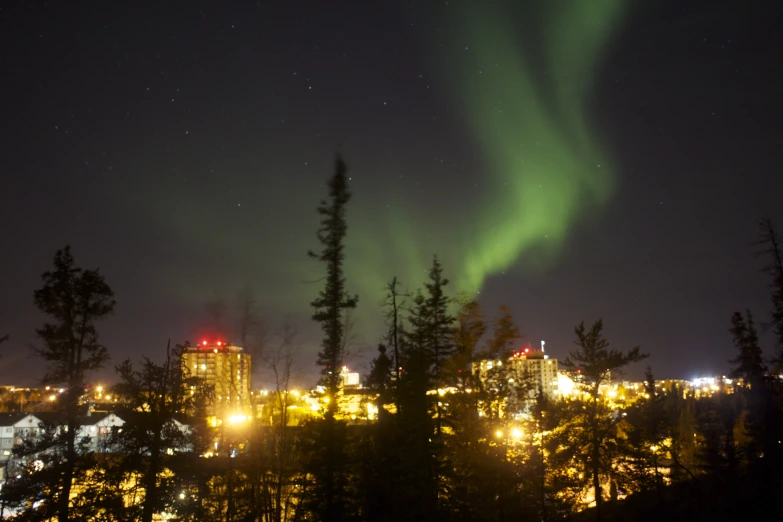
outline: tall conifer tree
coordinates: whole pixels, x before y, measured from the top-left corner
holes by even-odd
[[[575,329],[577,349],[571,352],[562,365],[566,369],[581,372],[588,387],[589,397],[581,430],[585,442],[587,466],[596,502],[596,518],[601,521],[603,498],[601,480],[610,465],[611,460],[606,454],[606,445],[612,431],[611,420],[607,407],[600,397],[600,387],[621,372],[625,366],[645,359],[649,355],[641,353],[639,347],[634,347],[625,353],[609,348],[609,343],[603,336],[603,321],[597,320],[590,329],[582,322]]]
[[[770,276],[770,282],[772,306],[771,320],[770,325],[774,332],[777,351],[774,361],[779,368],[783,366],[783,243],[770,218],[764,218],[759,223],[759,238],[756,243],[756,256],[765,258],[766,264],[762,270]]]
[[[326,268],[325,286],[311,304],[313,308],[313,319],[320,323],[324,336],[318,356],[317,364],[321,367],[322,380],[329,402],[326,413],[327,417],[334,417],[337,410],[337,396],[340,385],[340,373],[343,363],[345,332],[344,311],[356,307],[358,297],[347,294],[344,272],[344,244],[347,230],[346,209],[351,196],[347,183],[347,168],[342,158],[338,156],[335,166],[335,172],[328,182],[330,200],[323,200],[318,208],[318,213],[322,216],[321,225],[316,235],[323,248],[318,252],[308,252],[311,257],[323,263]]]
[[[436,255],[429,272],[429,281],[425,283],[426,294],[424,304],[425,317],[423,326],[425,330],[426,347],[430,357],[431,379],[432,386],[438,390],[454,384],[444,370],[455,349],[454,344],[453,329],[454,317],[450,315],[448,308],[450,301],[444,291],[450,280],[443,277],[443,269]],[[435,406],[436,416],[435,433],[439,436],[442,430],[443,414],[440,401],[435,400]]]
[[[72,495],[74,483],[80,481],[91,461],[77,439],[81,426],[81,418],[88,410],[79,399],[84,393],[87,376],[104,365],[108,358],[108,351],[99,339],[97,324],[112,314],[115,306],[114,293],[98,270],[86,270],[76,266],[70,248],[67,246],[54,255],[54,269],[43,274],[43,286],[34,293],[34,304],[49,320],[35,331],[42,344],[36,348],[37,354],[48,363],[48,370],[43,380],[45,384],[66,388],[58,402],[57,421],[58,428],[54,434],[49,429],[38,445],[19,448],[26,458],[47,450],[41,458],[44,467],[28,466],[25,472],[18,475],[18,482],[10,481],[3,489],[3,497],[17,496],[14,500],[30,506],[29,511],[42,519],[56,518],[61,522],[72,519],[72,507],[79,503]],[[31,494],[25,499],[25,491]]]
[[[751,312],[747,309],[745,319],[740,312],[735,312],[731,317],[732,327],[730,331],[734,338],[734,343],[738,353],[736,357],[729,362],[735,366],[732,370],[732,377],[744,379],[752,384],[760,385],[760,380],[763,376],[764,370],[761,347],[759,347],[757,334]]]
[[[329,200],[323,200],[317,209],[322,218],[317,236],[322,248],[319,253],[309,252],[311,257],[323,263],[326,269],[325,285],[311,304],[313,308],[313,319],[320,324],[324,336],[317,362],[321,369],[321,380],[326,392],[327,403],[323,425],[315,427],[316,444],[313,473],[317,482],[311,506],[316,518],[325,522],[342,521],[346,516],[346,486],[344,450],[345,429],[336,419],[341,380],[340,373],[343,364],[345,337],[345,312],[356,307],[357,297],[347,293],[344,273],[345,239],[347,230],[346,209],[351,196],[347,181],[347,168],[342,158],[338,156],[335,163],[335,172],[328,182]]]
[[[190,376],[190,372],[182,365],[182,354],[189,348],[187,344],[176,346],[173,351],[167,344],[166,357],[161,365],[145,357],[139,367],[134,367],[130,360],[125,360],[116,368],[120,381],[112,390],[119,399],[118,413],[126,422],[123,429],[112,433],[111,441],[114,451],[118,452],[117,467],[121,478],[143,490],[143,494],[130,495],[135,499],[141,499],[138,503],[130,502],[124,506],[122,515],[144,522],[150,522],[161,513],[174,511],[191,500],[178,497],[180,490],[176,476],[172,472],[182,460],[180,453],[196,450],[189,432],[181,430],[176,421],[187,422],[184,416],[193,412],[199,398],[193,390],[202,388],[200,379]],[[205,423],[207,419],[201,418],[195,422]]]

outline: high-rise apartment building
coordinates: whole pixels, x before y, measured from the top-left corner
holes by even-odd
[[[234,346],[218,341],[203,341],[196,346],[189,348],[182,356],[183,365],[189,372],[191,376],[203,379],[206,385],[213,387],[214,391],[214,399],[209,408],[209,413],[221,419],[238,414],[249,414],[251,410],[250,397],[251,356],[243,351],[242,347]]]
[[[534,397],[540,390],[545,395],[551,399],[555,398],[558,388],[558,360],[550,358],[541,351],[530,351],[530,349],[517,352],[509,359],[508,363],[520,369],[520,371],[530,379],[531,386],[531,390],[530,394]]]
[[[558,360],[551,358],[542,351],[532,351],[528,348],[516,352],[505,361],[497,360],[483,360],[473,364],[473,372],[479,371],[479,375],[484,384],[495,387],[503,386],[510,387],[518,387],[521,394],[511,394],[504,409],[512,414],[516,414],[525,410],[531,405],[540,391],[550,399],[554,399],[558,392]],[[503,372],[497,371],[504,366],[508,370]],[[499,382],[500,377],[509,382]]]

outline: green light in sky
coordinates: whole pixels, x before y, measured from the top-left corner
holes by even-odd
[[[569,2],[543,2],[534,20],[528,19],[519,24],[519,18],[501,9],[491,10],[482,1],[471,11],[456,9],[450,24],[450,45],[465,47],[458,58],[446,64],[446,72],[459,87],[455,99],[463,113],[471,135],[479,143],[485,173],[492,179],[483,204],[475,215],[474,233],[465,238],[458,281],[460,288],[469,291],[479,289],[488,277],[511,268],[524,254],[535,247],[556,248],[587,207],[605,202],[614,189],[612,171],[596,135],[588,126],[585,102],[596,77],[601,53],[623,10],[623,0],[580,0]]]
[[[590,91],[598,77],[601,56],[625,9],[623,0],[564,0],[557,2],[517,2],[531,7],[521,17],[512,1],[503,9],[498,2],[475,2],[467,9],[454,3],[445,8],[443,32],[427,41],[440,74],[432,86],[450,101],[466,136],[480,151],[472,180],[443,178],[442,185],[416,191],[398,180],[402,163],[381,159],[396,151],[385,142],[368,140],[365,147],[387,148],[383,157],[377,150],[345,150],[350,172],[359,180],[351,184],[354,197],[348,210],[346,277],[350,291],[360,294],[358,319],[368,331],[381,320],[378,311],[386,281],[396,276],[413,290],[423,283],[434,253],[438,255],[456,291],[475,293],[491,278],[523,264],[545,266],[587,209],[607,202],[615,183],[610,161],[595,129],[588,123]],[[216,292],[226,297],[248,284],[256,287],[263,305],[287,313],[303,313],[318,290],[319,269],[305,254],[315,246],[316,206],[325,193],[322,183],[330,174],[329,167],[312,174],[300,170],[293,181],[288,165],[264,164],[264,180],[285,179],[287,184],[259,181],[229,162],[221,165],[227,175],[204,181],[204,187],[150,181],[151,186],[130,188],[135,206],[145,204],[146,193],[161,193],[154,223],[170,223],[179,233],[177,238],[199,253],[193,262],[204,276],[195,282],[190,272],[173,271],[166,283],[178,294],[202,300]],[[211,204],[211,194],[221,194],[225,186],[237,186],[243,206]],[[409,165],[412,176],[421,175],[425,165]],[[472,192],[457,184],[475,181],[478,187]],[[361,131],[372,134],[372,126]]]

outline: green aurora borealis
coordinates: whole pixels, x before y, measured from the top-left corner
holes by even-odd
[[[520,257],[539,247],[539,256],[558,247],[587,207],[605,202],[612,192],[612,172],[595,134],[588,125],[585,106],[586,96],[594,83],[601,52],[621,14],[623,0],[595,0],[588,2],[547,3],[550,10],[539,14],[543,27],[540,36],[539,70],[546,71],[546,75],[534,73],[533,53],[525,53],[518,34],[526,29],[511,24],[514,18],[501,11],[463,13],[471,19],[460,24],[468,29],[471,41],[478,43],[468,48],[459,66],[462,105],[471,134],[480,145],[486,170],[493,182],[483,208],[476,214],[476,233],[464,247],[461,284],[470,291],[480,288],[487,278],[513,267]]]
[[[442,85],[455,90],[447,96],[464,123],[467,136],[479,145],[482,189],[464,212],[449,215],[449,225],[439,231],[413,208],[391,214],[386,232],[361,221],[353,229],[362,239],[350,241],[355,245],[376,244],[376,248],[353,250],[362,267],[390,267],[384,274],[363,268],[359,270],[359,288],[368,292],[383,287],[383,277],[396,274],[415,286],[423,277],[433,252],[442,257],[457,290],[470,294],[477,292],[489,278],[513,269],[523,255],[531,258],[526,265],[542,267],[560,247],[575,224],[587,209],[603,203],[613,194],[613,172],[596,132],[589,127],[586,101],[597,75],[601,55],[624,10],[623,0],[599,0],[587,2],[546,3],[549,9],[536,13],[536,19],[517,26],[520,16],[505,9],[487,9],[483,3],[471,11],[454,9],[448,16],[447,38],[451,48],[466,48],[455,58],[446,59],[441,66]],[[394,249],[382,249],[376,237],[389,232]],[[526,31],[535,29],[535,38],[520,38]]]
[[[441,14],[442,41],[418,42],[436,77],[432,85],[462,127],[458,130],[477,152],[471,176],[481,187],[449,202],[426,191],[440,189],[431,186],[417,194],[394,187],[399,167],[392,162],[353,161],[351,144],[346,142],[346,158],[353,181],[348,214],[347,283],[360,297],[357,319],[370,326],[365,333],[370,335],[380,320],[379,308],[385,283],[395,275],[412,291],[423,283],[433,255],[438,254],[452,283],[449,291],[475,294],[491,277],[517,271],[521,265],[545,269],[585,211],[608,200],[613,190],[612,164],[588,120],[587,100],[596,79],[602,53],[623,13],[622,0],[592,0],[588,2],[566,2],[569,8],[541,2],[547,9],[521,14],[504,9],[446,10]],[[171,195],[157,200],[159,219],[172,224],[183,247],[200,252],[196,263],[206,271],[203,281],[194,282],[177,273],[166,283],[171,291],[200,303],[217,295],[230,301],[238,289],[248,284],[255,287],[263,307],[289,317],[308,317],[308,304],[317,291],[320,267],[306,256],[307,250],[317,247],[314,233],[319,221],[314,207],[325,194],[324,181],[331,173],[330,149],[324,144],[317,172],[313,166],[305,178],[294,177],[277,185],[265,178],[254,178],[244,190],[261,196],[225,214],[203,212],[203,193],[219,193],[219,185],[184,186],[156,179],[155,192]],[[234,268],[230,273],[209,270],[224,264],[227,255]],[[222,171],[240,170],[229,163],[214,166]],[[150,205],[137,190],[138,204]],[[441,56],[442,48],[459,49]],[[263,286],[253,283],[263,274]],[[448,188],[451,179],[438,180]]]

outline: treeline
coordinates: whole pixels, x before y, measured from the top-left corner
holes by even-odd
[[[97,270],[78,269],[68,248],[56,253],[53,270],[43,275],[43,286],[34,295],[35,304],[50,320],[37,331],[41,343],[38,353],[49,367],[43,383],[65,388],[54,421],[15,449],[0,496],[4,518],[15,520],[91,520],[360,521],[441,520],[445,521],[562,520],[590,508],[593,519],[617,517],[625,496],[652,498],[651,505],[662,506],[680,501],[672,492],[684,484],[703,484],[705,479],[735,485],[748,473],[777,471],[783,446],[781,385],[776,375],[783,358],[783,267],[772,222],[763,221],[760,247],[769,264],[777,354],[771,372],[764,362],[751,312],[732,316],[731,331],[737,350],[731,377],[742,381],[733,392],[700,397],[685,388],[656,386],[651,368],[646,368],[644,396],[626,407],[618,407],[601,392],[604,385],[647,356],[638,348],[614,350],[604,336],[602,321],[575,326],[575,348],[560,365],[582,377],[578,394],[549,398],[518,365],[506,364],[521,335],[510,311],[505,307],[489,320],[475,300],[448,294],[449,282],[437,257],[421,290],[409,294],[395,277],[387,285],[384,309],[387,327],[366,380],[378,419],[347,422],[339,407],[342,394],[340,374],[345,354],[347,313],[359,303],[347,290],[344,262],[349,193],[344,162],[338,158],[327,198],[320,205],[319,247],[309,255],[324,266],[323,287],[312,302],[313,317],[322,327],[323,339],[318,356],[325,408],[323,414],[295,427],[290,421],[292,401],[288,388],[292,362],[286,339],[266,360],[275,380],[268,414],[241,424],[210,427],[205,421],[211,392],[203,382],[190,376],[179,360],[186,345],[169,348],[163,363],[125,361],[118,366],[118,411],[128,422],[110,435],[105,451],[92,451],[78,431],[87,408],[80,399],[89,374],[107,362],[107,349],[100,343],[97,325],[114,312],[114,293]],[[477,361],[494,361],[502,364],[476,365]]]

